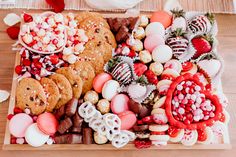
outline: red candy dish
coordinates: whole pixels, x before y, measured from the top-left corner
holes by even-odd
[[[200,129],[213,125],[214,121],[218,121],[221,116],[222,110],[222,106],[219,101],[217,96],[212,94],[208,91],[207,91],[203,85],[196,76],[189,73],[183,75],[176,78],[172,83],[167,93],[167,97],[165,102],[166,108],[165,107],[166,112],[170,125],[175,126],[178,128],[194,130],[195,129]]]

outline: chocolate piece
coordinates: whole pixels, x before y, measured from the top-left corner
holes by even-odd
[[[78,134],[68,134],[64,135],[56,136],[54,139],[56,144],[81,144],[82,142],[82,135]]]
[[[141,105],[139,116],[141,118],[143,118],[151,114],[151,108],[148,107],[144,105]]]
[[[129,29],[127,27],[123,26],[118,30],[120,31],[116,34],[116,38],[117,42],[121,42],[126,41],[129,37]]]
[[[71,130],[71,132],[76,133],[81,133],[82,128],[80,127],[73,127]]]
[[[62,106],[54,112],[56,113],[54,114],[57,119],[60,119],[65,113],[65,105]]]
[[[138,17],[133,18],[135,17],[129,17],[128,19],[130,22],[129,29],[132,31],[134,29],[137,22],[138,21]]]
[[[135,125],[134,127],[133,125],[133,130],[137,132],[144,131],[149,129],[149,125]]]
[[[73,119],[73,127],[81,127],[82,126],[83,118],[79,116],[79,115],[76,111],[75,116],[74,114],[72,121]]]
[[[57,131],[61,134],[64,134],[70,127],[71,129],[71,127],[73,124],[70,118],[68,117],[62,121],[61,122],[58,127]]]
[[[140,106],[142,105],[138,103],[131,99],[130,98],[128,102],[129,108],[130,110],[137,114],[139,114],[142,106]]]
[[[70,117],[74,115],[76,113],[78,104],[78,100],[79,99],[73,98],[66,104],[65,113],[66,115]]]
[[[83,128],[83,143],[86,144],[92,144],[93,142],[93,133],[91,128]]]

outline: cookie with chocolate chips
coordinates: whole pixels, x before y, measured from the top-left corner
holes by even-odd
[[[61,95],[59,100],[55,108],[57,109],[64,105],[71,99],[72,99],[73,95],[73,93],[71,85],[69,81],[64,75],[60,74],[56,74],[58,73],[51,75],[49,78],[53,80],[55,82],[59,89],[60,93],[60,95]]]
[[[56,105],[60,97],[60,94],[59,89],[54,81],[48,78],[42,78],[40,81],[40,82],[43,87],[46,94],[48,103],[46,109],[47,112],[52,112]]]
[[[41,84],[36,80],[32,78],[23,78],[18,84],[16,90],[16,107],[18,107],[23,110],[27,109],[26,108],[30,109],[32,115],[38,115],[45,111],[45,110],[47,106],[47,98],[43,88]]]
[[[78,75],[82,78],[83,83],[83,87],[82,94],[84,94],[88,91],[92,89],[92,86],[93,80],[95,76],[95,71],[93,67],[89,62],[83,61],[78,61],[74,64],[69,66],[76,71]]]
[[[72,87],[73,93],[73,95],[74,97],[79,99],[81,95],[82,92],[83,82],[81,78],[72,68],[68,67],[62,67],[64,68],[60,68],[55,72],[63,75],[69,80],[69,81]]]
[[[79,27],[80,29],[84,29],[85,31],[98,28],[105,28],[110,29],[110,28],[106,20],[105,19],[94,16],[89,16],[79,23]]]
[[[104,62],[103,56],[99,53],[97,51],[85,50],[86,51],[82,51],[84,52],[78,55],[80,58],[80,59],[90,63],[93,67],[95,71],[96,75],[102,72],[103,72]]]

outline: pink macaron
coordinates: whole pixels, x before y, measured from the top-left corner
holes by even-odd
[[[132,128],[135,124],[137,120],[136,115],[131,111],[125,111],[119,114],[118,115],[121,121],[121,130],[128,130]]]
[[[25,133],[28,127],[32,124],[33,124],[33,119],[27,114],[23,113],[19,113],[19,114],[14,115],[11,119],[9,123],[9,130],[12,135],[16,137],[24,137],[25,135]]]
[[[112,77],[110,74],[106,73],[101,73],[95,77],[93,81],[93,87],[96,92],[101,93],[102,91],[102,89],[105,83],[113,78]]]
[[[128,105],[129,97],[127,95],[123,94],[119,94],[115,96],[114,96],[111,101],[111,109],[113,113],[117,114],[121,113],[125,111],[128,111],[129,109]]]
[[[56,133],[58,125],[58,122],[55,116],[51,113],[46,112],[44,113],[39,115],[37,119],[37,125],[40,130],[44,133],[48,135],[54,135]]]
[[[144,42],[144,45],[145,49],[149,51],[150,52],[152,52],[154,48],[160,45],[164,45],[165,44],[165,40],[164,39],[161,35],[157,34],[154,34],[147,36]]]

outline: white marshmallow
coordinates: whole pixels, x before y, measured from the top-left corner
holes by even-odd
[[[35,16],[34,18],[34,22],[38,24],[40,24],[44,21],[43,20],[40,16]]]
[[[69,48],[64,48],[63,53],[63,55],[69,55],[73,53],[72,48],[68,47]]]
[[[47,29],[50,27],[46,22],[43,22],[42,24],[42,28]]]
[[[76,56],[73,54],[72,54],[68,56],[67,59],[68,63],[73,64],[77,61],[77,56]]]
[[[45,44],[48,44],[50,41],[50,37],[49,36],[45,36],[44,38],[43,36],[43,41],[41,41]]]
[[[64,31],[65,28],[64,25],[60,24],[58,24],[57,29],[60,31]]]
[[[64,41],[63,40],[59,40],[57,44],[57,47],[62,47],[64,45]]]
[[[40,29],[37,34],[39,34],[37,35],[41,37],[45,36],[46,32],[44,29]]]
[[[46,49],[50,52],[52,52],[56,50],[56,49],[55,45],[51,44],[49,44]]]
[[[49,18],[47,22],[48,22],[49,26],[53,27],[53,26],[57,25],[56,24],[53,18]]]
[[[77,43],[79,44],[75,45],[74,50],[75,48],[75,52],[73,53],[77,54],[81,53],[85,48],[83,44],[81,43]]]
[[[23,34],[28,33],[30,32],[30,28],[28,24],[24,24],[26,25],[22,25],[21,30],[22,35]]]
[[[77,24],[75,20],[73,20],[69,22],[69,27],[73,27],[73,28],[77,27]]]
[[[55,15],[54,18],[56,22],[63,22],[64,17],[63,16],[61,13],[59,13]]]
[[[26,44],[30,44],[33,40],[32,35],[28,34],[26,34],[22,37],[23,40]]]

